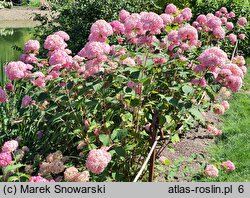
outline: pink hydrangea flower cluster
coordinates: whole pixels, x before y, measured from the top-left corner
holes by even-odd
[[[29,182],[55,182],[53,179],[51,180],[46,179],[40,176],[32,176],[31,178],[30,176]]]
[[[247,19],[244,17],[242,17],[237,20],[239,21],[237,21],[240,26],[246,26],[247,24]]]
[[[86,162],[86,166],[92,173],[97,174],[101,174],[107,166],[108,164],[111,160],[111,154],[106,151],[103,149],[94,149],[89,152]]]
[[[227,172],[233,172],[231,171],[235,170],[235,166],[234,163],[229,160],[228,160],[224,162],[222,162],[221,167]]]
[[[1,86],[0,87],[0,103],[3,103],[8,101],[6,92],[3,90]]]
[[[11,152],[15,151],[18,147],[18,142],[15,140],[9,140],[11,141],[7,141],[3,144],[2,148],[2,152]]]
[[[58,35],[49,35],[46,39],[44,43],[44,48],[48,50],[57,50],[61,49],[62,50],[66,48],[67,46],[67,45],[62,37]]]
[[[222,133],[222,131],[218,129],[214,126],[212,125],[208,125],[207,129],[208,131],[208,132],[217,137],[218,135],[219,137]]]
[[[35,40],[30,40],[24,44],[24,52],[27,53],[36,53],[38,52],[40,48],[40,45],[39,41]]]
[[[104,20],[97,20],[96,22],[92,24],[90,31],[91,32],[89,36],[89,41],[105,42],[107,38],[113,34],[113,30],[111,25]]]
[[[204,71],[208,68],[210,71],[214,71],[215,68],[218,67],[225,65],[228,60],[227,54],[224,51],[217,47],[211,47],[202,52],[202,53],[198,58],[200,65],[198,65],[198,71]]]
[[[12,157],[10,152],[1,152],[0,155],[0,167],[5,167],[11,164],[12,162]]]
[[[33,64],[38,62],[38,60],[35,54],[21,54],[20,57],[20,61],[21,61],[27,64]]]
[[[172,14],[177,14],[178,10],[176,6],[173,4],[168,4],[165,9],[165,13],[167,14],[174,15]]]
[[[205,174],[210,177],[218,177],[219,171],[214,165],[207,165],[206,169],[205,170]]]
[[[195,85],[199,85],[201,87],[206,87],[207,86],[207,82],[205,78],[203,77],[199,79],[196,79],[198,78],[192,79],[191,83]]]
[[[5,72],[7,77],[12,81],[12,80],[21,79],[25,77],[26,77],[27,74],[31,72],[28,70],[32,70],[33,66],[32,65],[26,64],[20,61],[16,61],[18,62],[12,62],[8,63],[5,67]]]
[[[236,64],[230,63],[231,64],[226,64],[219,69],[217,70],[215,75],[216,77],[216,81],[220,83],[224,86],[230,89],[235,92],[239,90],[242,86],[243,82],[244,72],[247,72],[244,70],[244,66],[240,67],[239,68]]]

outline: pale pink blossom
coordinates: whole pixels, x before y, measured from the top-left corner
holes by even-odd
[[[246,26],[247,24],[247,19],[244,17],[242,17],[237,20],[239,21],[237,21],[240,26]]]
[[[232,33],[227,36],[229,39],[231,44],[235,44],[237,40],[237,36],[234,34]]]
[[[215,104],[213,108],[214,113],[217,114],[221,115],[224,114],[225,110],[224,106],[219,104]]]
[[[106,151],[102,149],[94,149],[89,152],[86,162],[86,166],[92,173],[97,174],[101,174],[107,166],[108,164],[111,160],[111,154]]]
[[[181,14],[183,18],[185,21],[189,21],[192,17],[192,12],[190,8],[184,8],[181,12]]]
[[[143,26],[142,26],[144,31],[149,31],[151,35],[152,34],[160,34],[161,32],[161,28],[163,28],[164,24],[163,25],[163,20],[160,16],[155,13],[151,12],[147,12],[142,14],[141,15],[141,22]]]
[[[123,11],[122,9],[119,13],[119,17],[121,20],[121,22],[125,22],[126,19],[128,19],[126,18],[130,16],[130,13],[127,11],[123,9]]]
[[[218,135],[219,137],[222,133],[222,131],[218,129],[214,126],[210,125],[209,124],[207,128],[208,132],[217,137]]]
[[[11,164],[12,162],[12,157],[10,152],[3,152],[1,153],[0,154],[0,167],[4,167],[3,168]]]
[[[15,140],[9,140],[11,141],[7,141],[3,144],[2,148],[2,152],[12,152],[16,150],[18,146],[18,142]]]
[[[225,30],[220,26],[218,27],[217,27],[213,30],[213,34],[216,38],[221,39],[223,39],[225,36]]]
[[[224,162],[222,162],[221,167],[227,172],[233,172],[231,171],[235,170],[235,166],[234,163],[229,160],[228,160]]]
[[[29,182],[56,182],[53,180],[48,180],[40,176],[32,176],[31,178],[30,176]]]
[[[221,106],[222,104],[224,108],[226,110],[228,110],[230,106],[228,102],[228,101],[225,100],[221,102]]]
[[[5,67],[5,71],[6,75],[11,81],[14,80],[24,78],[27,74],[28,70],[31,70],[33,67],[30,65],[24,63],[20,61],[16,61],[18,62],[12,62],[8,63]]]
[[[205,174],[210,177],[218,177],[218,173],[219,173],[218,169],[213,165],[207,165],[206,169],[205,170]]]
[[[62,50],[66,48],[67,46],[67,45],[64,41],[64,40],[61,36],[57,35],[49,35],[46,39],[44,43],[44,48],[48,50],[57,50],[61,49]]]
[[[27,64],[33,64],[38,62],[38,60],[36,56],[34,55],[36,54],[21,54],[20,57],[20,61],[21,61]]]
[[[168,14],[176,14],[178,11],[177,7],[173,4],[168,4],[165,9],[165,13]]]
[[[125,33],[125,29],[124,24],[117,20],[113,21],[109,24],[112,26],[114,34],[124,34]]]
[[[171,15],[167,14],[161,14],[160,17],[162,18],[163,22],[164,25],[168,25],[172,23],[174,19],[175,18]]]
[[[239,39],[244,40],[246,36],[244,35],[246,34],[240,34],[238,35]]]
[[[135,60],[129,57],[128,57],[122,61],[122,64],[129,66],[135,66],[136,65]]]
[[[24,44],[24,52],[27,53],[35,52],[39,51],[40,47],[40,45],[38,41],[36,40],[30,40]]]
[[[64,41],[67,41],[71,38],[69,36],[66,32],[62,31],[58,31],[53,34],[56,35],[57,35],[61,37]]]
[[[96,22],[92,24],[91,29],[90,28],[91,34],[89,36],[89,41],[94,41],[105,42],[106,39],[113,34],[113,30],[111,25],[107,22],[104,20],[97,20]]]

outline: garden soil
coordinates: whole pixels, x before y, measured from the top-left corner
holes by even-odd
[[[201,126],[196,127],[198,128],[193,129],[186,133],[185,137],[181,138],[180,142],[174,144],[172,143],[165,145],[166,147],[161,153],[158,157],[159,157],[164,157],[170,161],[170,165],[164,165],[163,170],[156,170],[156,177],[155,181],[162,182],[168,181],[166,173],[169,173],[170,166],[174,165],[178,170],[174,177],[169,181],[176,182],[181,182],[190,181],[189,179],[193,177],[197,172],[202,171],[202,164],[208,162],[211,156],[209,155],[208,150],[209,146],[213,144],[215,140],[214,137],[209,134],[208,131]],[[218,126],[220,122],[220,118],[212,112],[207,112],[205,116],[206,120],[213,125]],[[186,167],[193,167],[193,172],[185,171]],[[178,161],[179,165],[176,164],[176,161]],[[158,163],[160,159],[158,158]]]

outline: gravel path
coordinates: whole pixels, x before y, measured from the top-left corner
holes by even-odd
[[[0,28],[7,28],[5,27],[11,28],[26,27],[30,27],[38,25],[40,23],[37,21],[33,21],[35,14],[48,15],[49,13],[49,11],[43,11],[36,8],[14,8],[10,9],[0,9]]]

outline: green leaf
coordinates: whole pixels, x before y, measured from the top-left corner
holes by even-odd
[[[108,135],[104,134],[100,134],[99,136],[99,140],[104,144],[102,145],[108,146],[110,143],[110,139]]]
[[[3,171],[5,175],[6,174],[9,172],[13,172],[17,169],[26,166],[20,163],[16,163],[18,164],[12,164],[8,166],[6,168],[5,167]]]
[[[203,122],[205,121],[203,116],[198,109],[194,108],[191,108],[190,110],[189,108],[189,112],[197,119]]]
[[[123,147],[118,147],[114,149],[118,156],[123,157],[125,157],[126,153],[126,152]]]
[[[128,133],[127,129],[117,129],[113,130],[113,131],[111,135],[111,139],[114,140],[121,140],[126,137]]]
[[[174,144],[181,141],[180,140],[180,139],[178,134],[176,133],[175,135],[171,136],[171,140],[173,144],[174,142]]]
[[[182,88],[182,91],[187,95],[193,93],[194,91],[193,87],[188,85],[184,85]]]
[[[98,83],[94,85],[93,86],[94,91],[96,91],[96,92],[100,90],[101,90],[102,86],[103,88],[104,83],[103,82],[99,82],[101,83]]]

